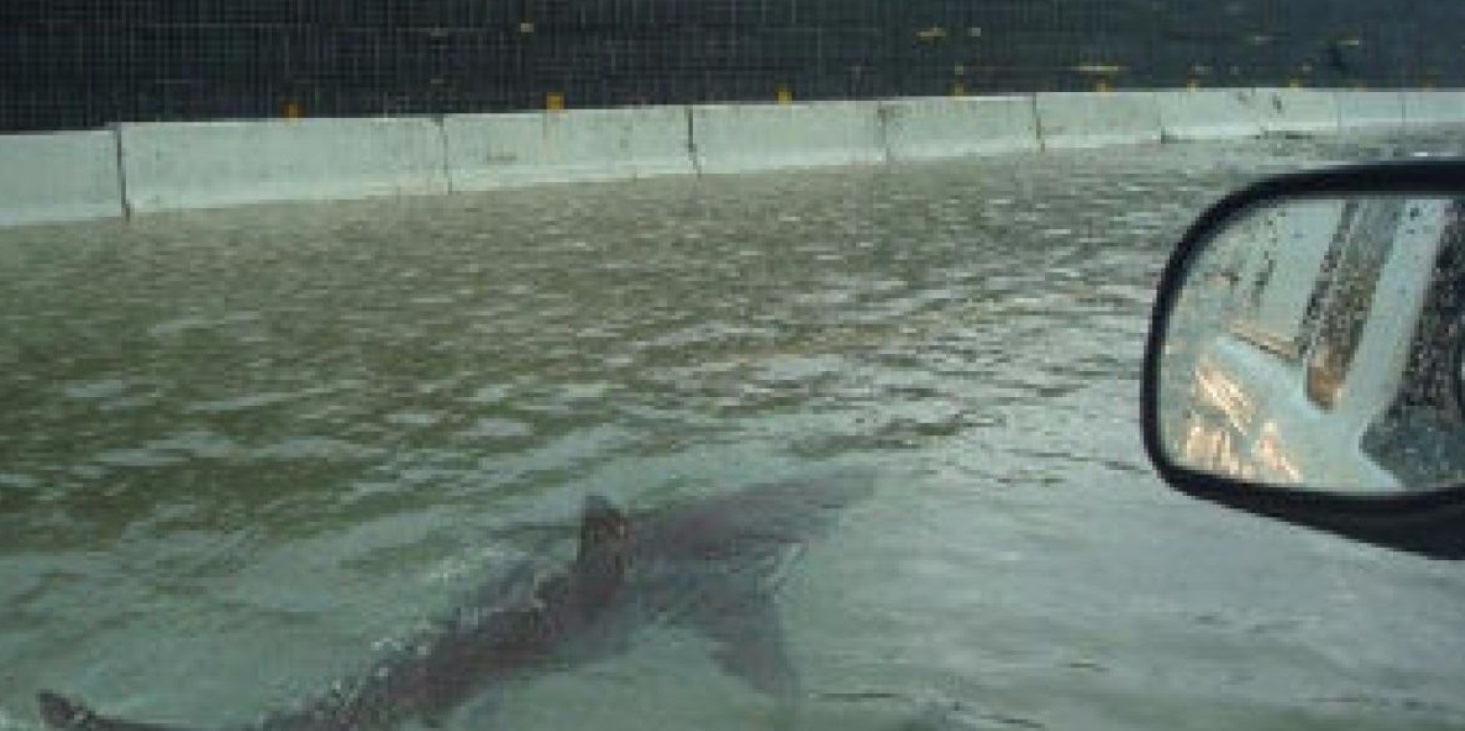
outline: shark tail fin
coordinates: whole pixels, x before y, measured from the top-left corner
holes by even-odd
[[[50,691],[41,691],[37,695],[41,718],[48,727],[59,730],[74,729],[78,730],[94,728],[99,717],[91,710],[81,703]]]

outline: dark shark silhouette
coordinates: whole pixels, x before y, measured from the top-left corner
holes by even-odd
[[[767,484],[630,516],[596,495],[584,501],[576,557],[562,570],[537,580],[527,566],[479,590],[472,601],[438,623],[437,627],[312,701],[236,731],[387,731],[411,720],[435,727],[466,702],[513,679],[603,657],[629,648],[635,633],[651,624],[679,624],[699,631],[714,643],[713,658],[723,669],[776,700],[777,724],[786,726],[796,714],[802,693],[798,674],[788,655],[773,595],[798,549],[830,522],[837,511],[871,492],[867,480],[814,481]],[[79,701],[51,692],[38,693],[41,719],[57,731],[192,731],[188,726],[127,720],[101,715]]]

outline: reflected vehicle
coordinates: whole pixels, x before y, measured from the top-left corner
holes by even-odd
[[[1465,390],[1465,336],[1465,165],[1452,162],[1418,162],[1355,167],[1286,176],[1258,184],[1227,198],[1202,217],[1177,250],[1161,284],[1146,360],[1143,425],[1151,459],[1170,482],[1190,494],[1378,543],[1439,555],[1456,553],[1465,538],[1465,497]]]

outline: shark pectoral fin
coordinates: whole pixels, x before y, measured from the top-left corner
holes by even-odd
[[[457,728],[475,728],[484,726],[499,710],[503,699],[501,690],[486,690],[465,701],[458,708],[444,709],[440,712],[426,715],[420,719],[421,726],[430,729]]]
[[[717,644],[711,656],[724,671],[743,680],[756,690],[771,696],[783,706],[797,703],[802,691],[797,670],[789,658],[782,625],[777,608],[771,595],[759,593],[741,597],[736,600],[699,607],[689,617],[693,626]]]
[[[184,731],[174,727],[157,724],[127,721],[101,716],[80,702],[49,691],[42,691],[36,695],[42,719],[47,726],[58,731]]]

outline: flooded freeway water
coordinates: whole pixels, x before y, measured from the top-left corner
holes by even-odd
[[[1326,162],[1459,149],[1451,137],[1438,138],[1241,142],[1016,156],[928,165],[569,186],[433,199],[253,208],[0,232],[0,729],[38,729],[35,692],[60,689],[117,715],[211,729],[238,725],[322,691],[541,546],[568,557],[581,499],[592,492],[639,510],[777,480],[865,480],[874,486],[788,567],[776,597],[789,659],[802,676],[801,729],[1460,728],[1465,715],[1465,571],[1195,504],[1168,492],[1150,472],[1137,435],[1137,381],[1151,290],[1175,237],[1209,200],[1260,174]],[[766,729],[779,720],[769,697],[719,669],[707,637],[672,624],[650,622],[621,650],[592,663],[554,664],[488,691],[446,720],[449,729]]]

